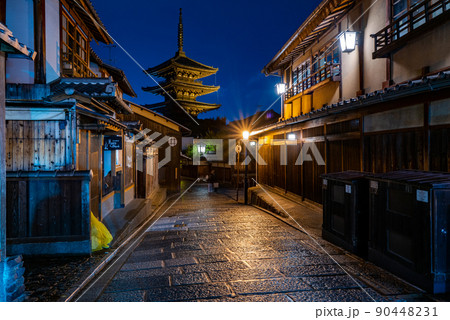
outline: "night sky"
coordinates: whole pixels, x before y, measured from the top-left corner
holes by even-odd
[[[251,115],[259,109],[264,110],[276,99],[275,84],[280,78],[273,76],[267,77],[261,73],[262,68],[269,62],[282,46],[321,1],[317,0],[284,0],[268,1],[244,0],[216,1],[196,0],[192,1],[172,0],[91,0],[99,15],[111,36],[116,40],[145,68],[155,66],[174,56],[177,49],[177,33],[179,8],[183,8],[184,42],[184,50],[187,56],[204,64],[220,68],[216,75],[202,79],[204,84],[217,85],[221,86],[220,91],[198,98],[199,101],[222,104],[221,109],[201,114],[198,118],[225,117],[230,121]],[[141,87],[156,85],[122,51],[119,47],[107,48],[104,44],[99,46],[93,43],[94,50],[100,55],[104,62],[110,63],[124,70],[138,96],[134,101],[141,104],[148,104],[162,101],[163,97],[142,91]],[[280,101],[273,106],[276,111],[280,112]]]

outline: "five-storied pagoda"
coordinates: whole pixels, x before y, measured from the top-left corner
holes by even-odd
[[[196,101],[197,97],[217,91],[221,87],[215,86],[204,85],[199,79],[215,74],[219,69],[205,65],[187,57],[183,49],[183,35],[182,12],[180,8],[178,31],[178,50],[173,58],[147,70],[148,74],[165,79],[158,84],[158,86],[144,87],[143,90],[154,94],[163,95],[165,99],[163,102],[145,106],[148,108],[157,111],[173,119],[186,124],[192,122],[187,113],[194,117],[203,112],[211,111],[220,107],[220,104],[213,104]]]

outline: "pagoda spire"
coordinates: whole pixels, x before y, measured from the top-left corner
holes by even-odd
[[[180,8],[179,18],[178,31],[178,54],[184,54],[183,47],[183,31],[182,14],[182,8]]]
[[[215,74],[219,69],[205,65],[186,56],[183,50],[183,33],[182,10],[181,7],[179,13],[178,36],[178,48],[174,57],[154,67],[148,68],[146,72],[159,78],[165,78],[156,86],[142,88],[144,91],[163,96],[166,101],[144,106],[147,108],[157,110],[163,114],[173,117],[182,122],[185,121],[186,112],[195,117],[200,113],[211,111],[219,108],[220,104],[207,103],[195,100],[199,97],[215,92],[221,88],[218,86],[206,85],[198,80]]]

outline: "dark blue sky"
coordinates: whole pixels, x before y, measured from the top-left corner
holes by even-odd
[[[187,56],[202,63],[219,68],[218,74],[203,79],[203,83],[220,86],[220,91],[198,98],[199,101],[222,104],[221,109],[203,114],[199,118],[225,116],[231,121],[253,114],[258,109],[265,109],[277,98],[274,85],[280,78],[272,76],[267,77],[261,73],[262,68],[266,65],[306,18],[321,1],[317,0],[279,0],[267,1],[245,0],[214,1],[198,0],[185,1],[179,0],[91,0],[111,36],[117,40],[144,68],[154,66],[174,56],[177,49],[177,33],[179,8],[183,8],[184,42],[184,50]],[[144,86],[155,85],[118,47],[109,49],[104,46],[93,45],[94,50],[98,52],[104,61],[109,63],[110,54],[115,65],[124,70],[138,96],[135,102],[142,104],[160,102],[163,98],[140,90]],[[279,112],[279,102],[273,107]]]

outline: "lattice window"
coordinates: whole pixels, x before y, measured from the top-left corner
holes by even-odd
[[[89,68],[89,45],[88,38],[67,12],[63,10],[61,20],[61,58],[62,74],[63,76],[84,77],[97,77]]]

